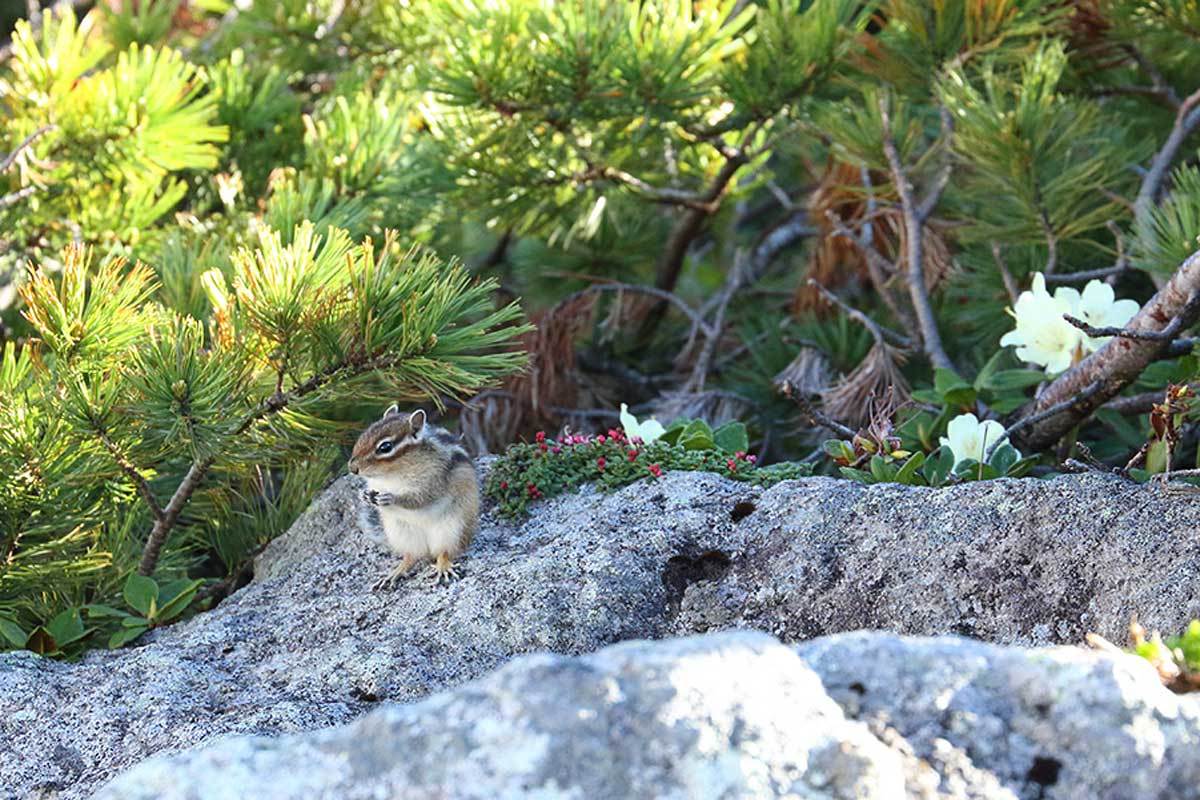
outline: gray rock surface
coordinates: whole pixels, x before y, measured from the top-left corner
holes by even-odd
[[[466,562],[466,576],[449,588],[430,589],[410,581],[391,593],[372,593],[368,587],[392,559],[359,531],[356,491],[348,478],[338,483],[260,557],[254,581],[208,614],[151,634],[130,650],[92,653],[77,664],[56,663],[27,654],[0,655],[0,797],[83,797],[117,772],[155,753],[179,751],[224,733],[275,734],[303,731],[352,720],[382,701],[410,701],[483,675],[518,654],[540,651],[582,654],[615,642],[740,627],[759,628],[791,643],[838,631],[875,628],[915,634],[961,633],[1004,643],[1075,642],[1089,629],[1119,640],[1133,611],[1149,626],[1173,631],[1200,612],[1200,551],[1191,540],[1200,523],[1200,495],[1172,494],[1099,476],[976,483],[941,491],[815,479],[786,483],[764,491],[706,474],[676,474],[605,496],[588,490],[540,504],[520,525],[487,518]]]
[[[412,704],[384,707],[344,727],[282,737],[228,737],[196,750],[143,762],[100,792],[98,800],[219,800],[251,797],[284,800],[380,798],[802,798],[882,800],[953,798],[1090,800],[1200,797],[1200,698],[1175,696],[1163,688],[1149,665],[1131,657],[1103,656],[1071,648],[1020,651],[957,638],[909,639],[875,633],[828,636],[791,650],[763,634],[740,631],[657,642],[627,642],[581,658],[539,654],[518,659],[485,678]]]

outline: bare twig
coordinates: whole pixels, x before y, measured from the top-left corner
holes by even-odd
[[[826,300],[840,309],[850,318],[860,324],[870,332],[877,343],[883,344],[889,341],[893,344],[903,348],[911,347],[912,342],[909,338],[878,324],[863,312],[847,304],[815,279],[809,278],[808,284],[816,289]]]
[[[1068,411],[1080,404],[1085,403],[1100,392],[1103,388],[1104,384],[1102,380],[1097,380],[1074,396],[1068,398],[1035,414],[1020,420],[1006,430],[1005,434],[997,439],[988,449],[984,461],[988,460],[996,448],[1004,442],[1008,441],[1023,430],[1058,415]]]
[[[1167,173],[1179,149],[1185,140],[1200,122],[1200,90],[1196,90],[1180,103],[1178,109],[1173,127],[1167,139],[1154,157],[1142,181],[1135,203],[1135,220],[1140,229],[1149,223],[1150,215],[1157,200]]]
[[[833,419],[816,408],[803,392],[799,392],[788,382],[784,382],[780,388],[783,395],[795,403],[813,426],[823,427],[841,437],[847,439],[853,439],[856,434],[854,430]]]
[[[869,223],[863,225],[864,234],[859,234],[848,228],[837,214],[831,208],[825,214],[832,226],[834,235],[849,239],[853,242],[864,257],[873,286],[884,303],[914,339],[920,336],[920,329],[910,313],[895,298],[887,285],[887,273],[900,271],[898,266],[890,262],[872,246],[869,238],[873,230]]]
[[[1116,327],[1095,327],[1069,314],[1063,314],[1064,319],[1072,325],[1091,337],[1118,337],[1143,341],[1161,342],[1174,340],[1182,329],[1184,321],[1188,316],[1195,317],[1200,310],[1200,293],[1196,293],[1188,300],[1184,307],[1183,312],[1160,331],[1147,331]]]
[[[915,198],[912,185],[903,167],[890,127],[890,110],[886,97],[881,97],[879,105],[883,130],[883,147],[895,185],[901,201],[906,233],[908,280],[911,302],[916,314],[925,352],[934,366],[958,373],[943,347],[925,282],[922,243],[923,227],[938,201],[949,177],[949,154],[946,166],[938,176],[925,198],[919,201]],[[943,134],[948,144],[951,131],[948,113],[943,109]]]
[[[1002,256],[1001,249],[997,242],[992,242],[991,248],[994,260],[1001,275],[1004,286],[1011,303],[1016,304],[1020,294],[1017,285]]]
[[[90,418],[89,421],[96,436],[120,468],[126,475],[146,504],[156,521],[163,520],[164,512],[157,499],[151,489],[148,482],[141,472],[129,459],[112,440],[107,431],[98,419]]]
[[[658,261],[655,284],[658,289],[670,292],[675,288],[689,247],[707,219],[719,208],[719,201],[735,174],[749,160],[741,151],[728,155],[725,163],[702,196],[699,205],[689,207],[688,211],[678,220],[672,229]]]
[[[1162,74],[1144,55],[1137,47],[1131,44],[1127,44],[1122,47],[1138,65],[1141,70],[1151,79],[1153,91],[1161,95],[1172,108],[1177,109],[1180,104],[1180,99],[1172,86],[1167,82]]]
[[[691,320],[693,326],[706,336],[712,336],[714,332],[712,326],[702,318],[700,314],[675,294],[655,287],[617,282],[596,283],[564,299],[557,305],[565,305],[580,296],[591,293],[610,292],[627,292],[647,295],[658,299],[672,305]]]
[[[38,186],[31,185],[15,192],[0,196],[0,208],[6,208],[17,203],[26,198],[35,194],[40,190]]]
[[[0,164],[0,174],[6,173],[12,167],[16,160],[23,151],[31,146],[42,136],[49,132],[55,130],[57,126],[51,124],[43,126],[39,128],[30,134],[9,153]]]

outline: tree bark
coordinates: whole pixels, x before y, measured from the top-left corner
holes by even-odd
[[[1141,340],[1114,336],[1101,348],[1053,381],[1039,397],[1020,411],[1016,420],[1030,417],[1087,392],[1093,384],[1100,382],[1100,388],[1063,411],[1024,428],[1014,439],[1014,444],[1026,452],[1034,452],[1050,446],[1130,383],[1172,344],[1169,340]],[[1134,317],[1126,327],[1130,331],[1159,332],[1177,321],[1175,329],[1181,332],[1196,322],[1200,314],[1200,252],[1196,252],[1183,263],[1169,280]]]

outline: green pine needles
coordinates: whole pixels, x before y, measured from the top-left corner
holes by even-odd
[[[0,459],[5,477],[0,486],[7,568],[0,575],[0,612],[24,630],[61,605],[107,598],[131,574],[175,573],[213,551],[234,572],[258,541],[222,536],[238,517],[256,513],[253,493],[247,506],[237,488],[279,472],[283,495],[307,498],[333,464],[328,448],[342,433],[336,414],[349,400],[371,410],[389,403],[469,395],[522,366],[524,355],[512,346],[527,329],[515,304],[494,309],[494,282],[473,280],[458,264],[445,262],[424,249],[402,249],[394,236],[357,243],[336,227],[321,235],[304,222],[285,245],[279,232],[263,229],[257,246],[236,251],[229,275],[213,269],[201,277],[212,313],[202,320],[170,310],[154,300],[158,288],[151,267],[98,257],[82,246],[66,250],[60,276],[36,267],[21,290],[25,316],[37,336],[18,350],[10,343],[0,364]]]

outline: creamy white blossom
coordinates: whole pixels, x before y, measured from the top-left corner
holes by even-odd
[[[664,426],[656,420],[650,418],[640,422],[628,411],[627,404],[622,403],[620,407],[620,420],[626,436],[631,439],[636,437],[641,439],[644,443],[650,443],[661,437],[665,431]]]
[[[1044,367],[1048,375],[1064,371],[1083,356],[1099,348],[1106,340],[1089,337],[1064,319],[1066,313],[1097,327],[1122,326],[1138,311],[1138,303],[1129,299],[1116,300],[1112,287],[1100,281],[1090,281],[1081,293],[1072,287],[1059,287],[1052,296],[1047,290],[1043,273],[1035,273],[1030,291],[1022,292],[1013,309],[1016,327],[1000,339],[1001,346],[1016,346],[1016,356],[1023,361]]]
[[[983,462],[988,450],[992,450],[1005,434],[1004,426],[993,420],[980,421],[972,412],[955,417],[947,425],[947,436],[939,438],[941,445],[948,447],[954,455],[954,467],[969,459]]]
[[[1094,279],[1086,285],[1081,295],[1077,313],[1073,315],[1094,327],[1124,327],[1139,310],[1139,305],[1136,301],[1128,299],[1116,300],[1113,288],[1107,284]],[[1097,350],[1106,342],[1109,337],[1097,338],[1089,337],[1081,333],[1085,351],[1090,352]]]

